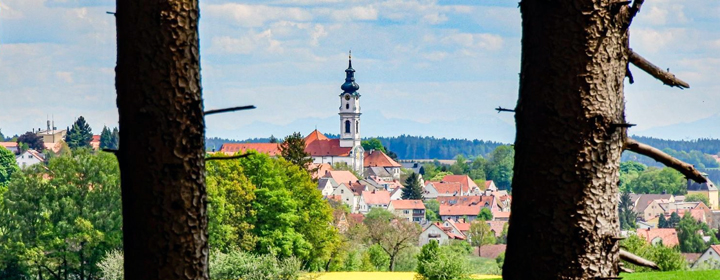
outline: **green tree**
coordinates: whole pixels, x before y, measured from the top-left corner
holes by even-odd
[[[491,230],[490,225],[488,225],[486,221],[482,220],[476,220],[471,223],[469,232],[470,240],[471,245],[478,247],[478,254],[480,254],[482,246],[490,244],[495,244],[496,240],[494,235]]]
[[[99,277],[100,270],[98,265],[108,250],[121,248],[123,239],[118,165],[114,155],[106,153],[93,154],[85,150],[79,150],[71,156],[57,157],[50,160],[47,167],[32,166],[14,176],[3,196],[2,210],[0,208],[0,221],[4,221],[0,235],[0,260],[17,260],[31,273],[40,277],[40,273],[71,275],[75,278],[90,279]]]
[[[45,149],[44,145],[43,138],[36,135],[35,133],[31,132],[26,132],[26,133],[18,137],[17,141],[18,145],[25,144],[23,148],[20,150],[23,152],[29,148],[34,150],[41,151]]]
[[[485,207],[483,207],[477,216],[477,219],[485,221],[490,221],[493,219],[493,215],[490,209]]]
[[[6,139],[4,135],[1,130],[0,128],[0,142],[4,142]]]
[[[209,246],[222,252],[227,253],[234,249],[250,250],[255,247],[256,238],[252,233],[253,226],[247,222],[255,213],[252,207],[252,202],[255,197],[255,186],[251,184],[245,176],[239,161],[223,160],[221,161],[209,161],[206,165],[207,175],[206,179],[208,198],[208,218]]]
[[[511,190],[511,186],[513,174],[514,156],[515,153],[513,147],[504,145],[502,146],[498,146],[492,153],[485,167],[485,173],[488,180],[493,180],[496,186],[501,189]]]
[[[636,227],[636,221],[637,213],[633,211],[633,204],[631,200],[629,192],[623,192],[620,198],[619,209],[619,213],[620,223],[621,229],[625,230],[632,229]]]
[[[667,247],[662,244],[652,245],[637,235],[631,235],[626,239],[621,241],[620,245],[628,251],[645,259],[655,262],[662,271],[682,270],[686,268],[685,258],[678,249],[678,247],[672,248]],[[638,266],[623,261],[624,266],[637,272],[651,271],[650,268]]]
[[[288,161],[300,167],[306,171],[308,167],[313,161],[312,157],[305,151],[305,143],[304,138],[301,133],[297,132],[292,134],[285,137],[280,147],[281,153],[283,158]]]
[[[681,220],[680,216],[676,213],[678,212],[672,212],[669,219],[668,220],[666,226],[666,228],[677,228]]]
[[[687,193],[686,179],[681,173],[671,168],[667,168],[659,169],[651,167],[642,173],[628,184],[629,189],[634,193],[651,194],[656,194],[665,193],[677,195],[681,195]]]
[[[388,254],[390,258],[389,271],[394,271],[396,261],[398,254],[414,246],[420,233],[420,228],[416,223],[410,222],[404,219],[397,219],[388,211],[383,209],[375,208],[367,215],[364,222],[369,229],[369,237],[372,243],[380,245],[384,251]]]
[[[479,156],[474,159],[470,165],[470,169],[468,174],[471,178],[477,182],[484,182],[486,179],[485,166],[488,162],[481,156]]]
[[[423,188],[421,184],[419,175],[416,173],[412,173],[405,181],[404,187],[402,190],[402,196],[401,194],[402,199],[419,200],[423,199]]]
[[[387,154],[387,152],[385,148],[381,142],[376,138],[372,138],[370,139],[361,141],[361,144],[364,150],[368,152],[372,150],[380,151]]]
[[[706,206],[711,207],[713,206],[711,205],[710,205],[708,197],[702,194],[696,193],[694,194],[689,194],[685,196],[685,201],[688,202],[703,202]]]
[[[666,218],[665,219],[665,215],[661,214],[659,217],[658,224],[658,228],[668,228],[668,222]],[[622,219],[622,216],[621,217]]]
[[[306,268],[314,270],[322,269],[326,264],[333,249],[333,244],[339,242],[339,236],[337,230],[332,225],[332,209],[317,189],[317,185],[312,180],[308,172],[298,166],[282,158],[274,159],[265,154],[251,152],[250,156],[239,160],[243,173],[255,187],[255,198],[252,203],[252,208],[256,214],[248,219],[248,223],[254,225],[252,232],[257,238],[255,251],[259,253],[271,253],[281,257],[296,256],[302,261]]]
[[[687,212],[680,221],[677,227],[678,237],[680,244],[680,250],[685,253],[701,253],[708,249],[708,245],[703,241],[702,236],[698,233],[702,228],[701,223],[697,221]]]
[[[83,147],[91,147],[90,143],[93,137],[92,130],[89,124],[85,120],[83,116],[80,116],[68,131],[65,138],[65,142],[69,145],[70,148],[75,149]]]
[[[424,203],[426,210],[426,219],[430,221],[439,221],[441,220],[439,214],[439,204],[437,200],[435,199],[432,199],[424,201]]]
[[[467,163],[467,159],[462,155],[456,155],[456,160],[454,164],[450,166],[450,172],[456,175],[461,175],[468,174],[469,170],[469,166]]]
[[[272,143],[278,143],[278,139],[275,137],[273,136],[275,135],[271,135],[269,138],[269,141],[267,142]]]
[[[386,271],[390,264],[390,257],[383,249],[379,244],[374,244],[367,249],[367,251],[374,269],[376,271]]]
[[[19,168],[16,162],[15,155],[10,151],[4,147],[0,145],[0,189],[6,185],[10,180],[12,174],[19,170]]]
[[[111,131],[108,127],[104,126],[102,131],[100,135],[100,148],[103,149],[108,149],[117,150],[119,145],[118,141],[119,133],[117,127],[112,130]]]
[[[623,192],[629,192],[628,186],[631,182],[639,177],[641,173],[645,171],[648,168],[645,165],[634,161],[624,161],[626,162],[621,162],[620,167],[620,187]]]
[[[469,265],[467,257],[461,253],[454,250],[450,246],[438,247],[437,242],[433,241],[425,245],[418,256],[418,263],[416,271],[418,272],[418,279],[431,280],[440,280],[461,279],[469,276]]]

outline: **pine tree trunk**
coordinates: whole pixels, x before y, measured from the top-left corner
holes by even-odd
[[[612,125],[624,123],[624,104],[623,85],[628,57],[626,24],[621,18],[627,11],[627,5],[613,4],[608,0],[556,0],[552,1],[522,0],[521,5],[523,33],[519,99],[515,113],[517,129],[513,184],[513,201],[503,279],[592,279],[618,275],[618,243],[612,238],[619,235],[618,200],[619,165],[626,131]]]
[[[198,27],[199,7],[196,0],[118,0],[116,9],[118,54],[116,83],[118,98],[120,136],[119,159],[122,187],[125,279],[208,279],[208,258],[206,196],[204,177],[204,121],[200,82]]]

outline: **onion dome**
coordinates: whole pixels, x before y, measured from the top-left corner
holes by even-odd
[[[349,59],[349,64],[348,69],[345,70],[346,74],[346,77],[345,82],[341,87],[342,91],[343,89],[343,94],[347,93],[355,95],[359,94],[357,92],[358,88],[359,90],[359,86],[355,81],[354,74],[355,70],[352,67],[351,54],[350,52]]]

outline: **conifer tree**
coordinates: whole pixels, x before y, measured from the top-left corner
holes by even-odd
[[[406,180],[404,186],[406,187],[402,191],[402,196],[401,194],[402,199],[407,199],[418,200],[423,198],[422,193],[423,195],[423,190],[417,173],[412,173]]]
[[[66,135],[65,140],[69,147],[73,149],[84,147],[90,147],[90,143],[93,137],[92,130],[88,123],[85,120],[83,116],[80,116],[68,131]]]
[[[114,149],[116,148],[112,146],[112,133],[108,127],[104,126],[102,131],[100,135],[100,148],[103,149]]]

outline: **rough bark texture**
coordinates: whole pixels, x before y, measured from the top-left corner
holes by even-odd
[[[118,0],[116,9],[118,54],[116,72],[117,102],[120,120],[120,146],[117,154],[121,169],[125,266],[125,279],[207,279],[208,242],[207,235],[206,192],[204,182],[204,125],[200,81],[198,26],[199,6],[196,0]]]
[[[612,124],[625,124],[623,85],[628,60],[627,31],[628,6],[605,0],[525,0],[520,3],[523,22],[522,50],[519,101],[515,110],[517,130],[513,188],[513,201],[503,279],[595,279],[599,277],[616,277],[619,271],[617,239],[612,238],[619,235],[618,198],[619,165],[626,131]]]

